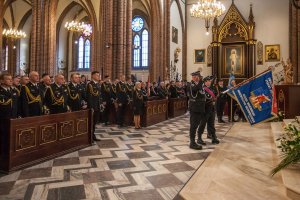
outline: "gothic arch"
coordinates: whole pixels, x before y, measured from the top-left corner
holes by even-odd
[[[256,41],[254,38],[255,25],[254,18],[252,10],[252,4],[250,7],[249,21],[246,21],[236,6],[233,0],[232,4],[219,26],[216,18],[214,21],[214,25],[212,28],[213,36],[212,34],[213,40],[211,44],[212,48],[212,58],[213,74],[222,79],[228,79],[230,75],[233,71],[237,79],[243,80],[255,75],[255,49]],[[232,66],[228,60],[232,58],[228,53],[233,51],[237,54],[238,59],[237,63],[235,67]]]

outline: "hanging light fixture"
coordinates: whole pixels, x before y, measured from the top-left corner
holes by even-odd
[[[26,33],[25,32],[21,30],[14,29],[10,28],[12,29],[4,29],[2,33],[3,36],[8,38],[15,39],[19,39],[24,38],[26,37]]]
[[[216,17],[218,17],[225,13],[225,7],[221,2],[214,0],[199,0],[197,4],[193,4],[193,5],[190,11],[192,17],[204,19],[205,21],[205,25],[207,32],[206,34],[208,35],[209,34],[210,20]]]
[[[74,21],[74,20],[70,22],[66,22],[65,27],[67,30],[75,32],[78,32],[82,34],[87,37],[91,35],[92,33],[92,28],[91,24],[87,24],[83,22]]]
[[[91,24],[87,24],[83,22],[80,22],[76,20],[75,20],[74,20],[70,22],[66,22],[65,27],[68,31],[77,32],[81,33],[83,36],[88,37],[92,34],[92,28]],[[77,12],[75,16],[75,19],[77,18],[79,13]],[[77,4],[79,4],[80,5],[78,1],[77,0]]]

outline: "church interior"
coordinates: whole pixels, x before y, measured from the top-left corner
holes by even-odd
[[[300,0],[0,0],[0,185],[0,199],[32,199],[65,200],[74,199],[125,200],[194,200],[247,199],[256,200],[275,199],[300,200]],[[243,106],[243,96],[239,92],[250,84],[252,88],[267,73],[271,74],[270,85],[267,78],[262,81],[269,87],[270,92],[259,87],[250,91]]]

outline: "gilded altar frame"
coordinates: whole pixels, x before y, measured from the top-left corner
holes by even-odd
[[[256,39],[254,39],[255,28],[254,15],[253,17],[252,5],[250,5],[250,13],[247,22],[244,17],[243,17],[233,1],[224,18],[219,25],[217,18],[214,19],[214,24],[212,28],[212,67],[213,75],[217,76],[220,79],[228,80],[231,72],[226,69],[230,68],[228,60],[228,49],[236,47],[240,54],[237,58],[238,58],[237,62],[239,62],[239,70],[234,71],[235,76],[238,81],[244,80],[255,75],[256,71],[255,67],[256,53]]]

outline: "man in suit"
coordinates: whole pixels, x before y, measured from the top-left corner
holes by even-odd
[[[178,98],[179,96],[179,94],[178,94],[176,86],[174,81],[171,81],[170,84],[169,92],[170,94],[170,98]]]
[[[78,111],[82,109],[83,105],[83,94],[85,90],[83,88],[80,84],[80,77],[79,73],[72,73],[70,79],[71,77],[71,80],[67,87],[68,93],[68,105],[72,112],[77,111]]]
[[[99,85],[100,78],[100,74],[98,71],[94,71],[91,73],[91,77],[92,79],[87,85],[87,89],[86,93],[87,101],[87,106],[88,108],[93,110],[94,113],[93,118],[93,140],[95,141],[99,141],[101,140],[97,138],[95,134],[95,127],[98,122],[99,124],[100,112],[101,108],[100,105],[102,105],[101,90],[100,83]]]
[[[218,95],[216,104],[218,120],[219,123],[225,123],[225,121],[221,118],[223,118],[223,114],[226,103],[228,96],[227,98],[227,94],[222,93],[227,90],[227,88],[224,84],[222,79],[221,78],[218,82],[217,91],[218,91]]]
[[[63,88],[64,76],[60,74],[55,76],[55,82],[48,87],[45,94],[45,104],[49,110],[50,112],[50,114],[54,114],[63,113],[68,111],[67,104],[67,90],[64,86]]]
[[[120,81],[117,83],[116,88],[116,94],[118,106],[117,115],[117,122],[120,128],[124,126],[124,120],[126,108],[129,101],[129,97],[127,93],[126,85],[125,81],[125,77],[123,74],[120,78]]]
[[[42,115],[42,93],[38,86],[39,78],[39,73],[35,71],[31,71],[29,75],[29,83],[22,87],[20,97],[22,113],[22,117],[38,116]]]

